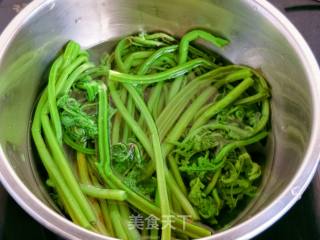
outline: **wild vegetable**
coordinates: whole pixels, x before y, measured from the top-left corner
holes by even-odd
[[[257,194],[262,173],[263,153],[255,150],[263,148],[270,129],[270,90],[264,78],[256,71],[248,67],[230,64],[215,53],[195,46],[192,42],[200,38],[216,47],[224,47],[230,42],[202,30],[192,30],[179,40],[165,33],[141,34],[123,38],[109,55],[103,55],[99,64],[90,62],[88,52],[81,49],[79,44],[70,41],[52,65],[47,86],[42,93],[35,112],[32,127],[32,136],[41,161],[48,174],[48,187],[66,215],[77,224],[93,231],[110,236],[125,239],[160,238],[166,240],[177,238],[190,239],[210,236],[215,230],[224,226],[230,218],[235,217],[245,203]],[[158,227],[147,229],[143,222],[140,226],[132,220],[138,213],[145,219],[153,218]]]

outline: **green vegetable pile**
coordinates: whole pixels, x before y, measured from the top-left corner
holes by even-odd
[[[223,227],[251,197],[257,193],[262,172],[263,148],[270,126],[270,91],[264,78],[256,71],[248,67],[230,64],[217,54],[191,44],[195,40],[202,39],[218,49],[230,43],[203,30],[193,30],[184,35],[180,41],[164,33],[140,34],[123,38],[117,45],[114,52],[103,56],[99,64],[90,63],[88,52],[81,49],[78,43],[70,41],[52,64],[47,87],[43,91],[35,112],[32,127],[32,135],[38,154],[47,173],[47,185],[57,204],[72,221],[83,227],[102,234],[123,239],[181,239],[200,238],[213,234],[213,230]],[[144,222],[137,224],[137,215],[148,219],[151,215],[156,221],[153,228],[147,228]]]

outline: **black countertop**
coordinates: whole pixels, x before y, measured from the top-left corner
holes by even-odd
[[[290,211],[269,229],[254,239],[259,240],[270,239],[275,240],[279,239],[302,240],[315,240],[320,239],[320,166],[313,181],[303,196]],[[25,213],[6,193],[0,186],[0,239],[7,240],[27,239],[54,240],[60,239],[40,225]],[[299,30],[305,38],[311,47],[319,62],[320,62],[320,0],[268,0],[272,3],[287,15],[287,16]],[[26,0],[0,0],[0,33],[14,16],[30,2]],[[291,8],[287,8],[295,5],[316,5],[316,8],[309,7]]]

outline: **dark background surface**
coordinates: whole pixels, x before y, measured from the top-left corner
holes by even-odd
[[[315,240],[320,239],[320,166],[313,181],[303,196],[291,210],[275,224],[262,234],[255,238],[255,240],[275,240],[279,239],[302,240]],[[60,239],[37,223],[24,212],[6,193],[0,185],[0,240],[13,240],[26,239],[53,240]],[[268,0],[272,3],[287,15],[287,16],[300,31],[311,47],[319,62],[320,62],[320,0]],[[14,16],[26,6],[29,1],[25,0],[0,0],[0,33]],[[286,8],[298,5],[315,5],[315,7],[303,7],[294,11]]]

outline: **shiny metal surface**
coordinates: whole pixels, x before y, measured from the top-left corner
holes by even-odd
[[[48,65],[60,48],[70,39],[78,41],[82,46],[89,48],[105,41],[111,41],[120,37],[137,31],[160,30],[180,35],[191,28],[200,27],[212,30],[230,39],[233,44],[219,52],[227,58],[236,63],[249,65],[261,69],[269,81],[273,93],[272,108],[273,139],[270,139],[270,153],[261,193],[235,222],[231,228],[207,239],[247,239],[256,235],[276,221],[281,216],[299,199],[312,178],[319,158],[320,130],[320,109],[316,103],[320,103],[320,71],[309,48],[299,33],[277,10],[264,0],[163,0],[159,1],[143,0],[96,0],[92,1],[70,0],[35,0],[19,14],[0,37],[0,178],[5,187],[20,205],[36,219],[51,230],[69,239],[109,239],[78,227],[64,218],[55,211],[41,186],[41,182],[34,169],[34,160],[32,155],[28,129],[33,105],[41,85],[45,83],[44,77]]]

